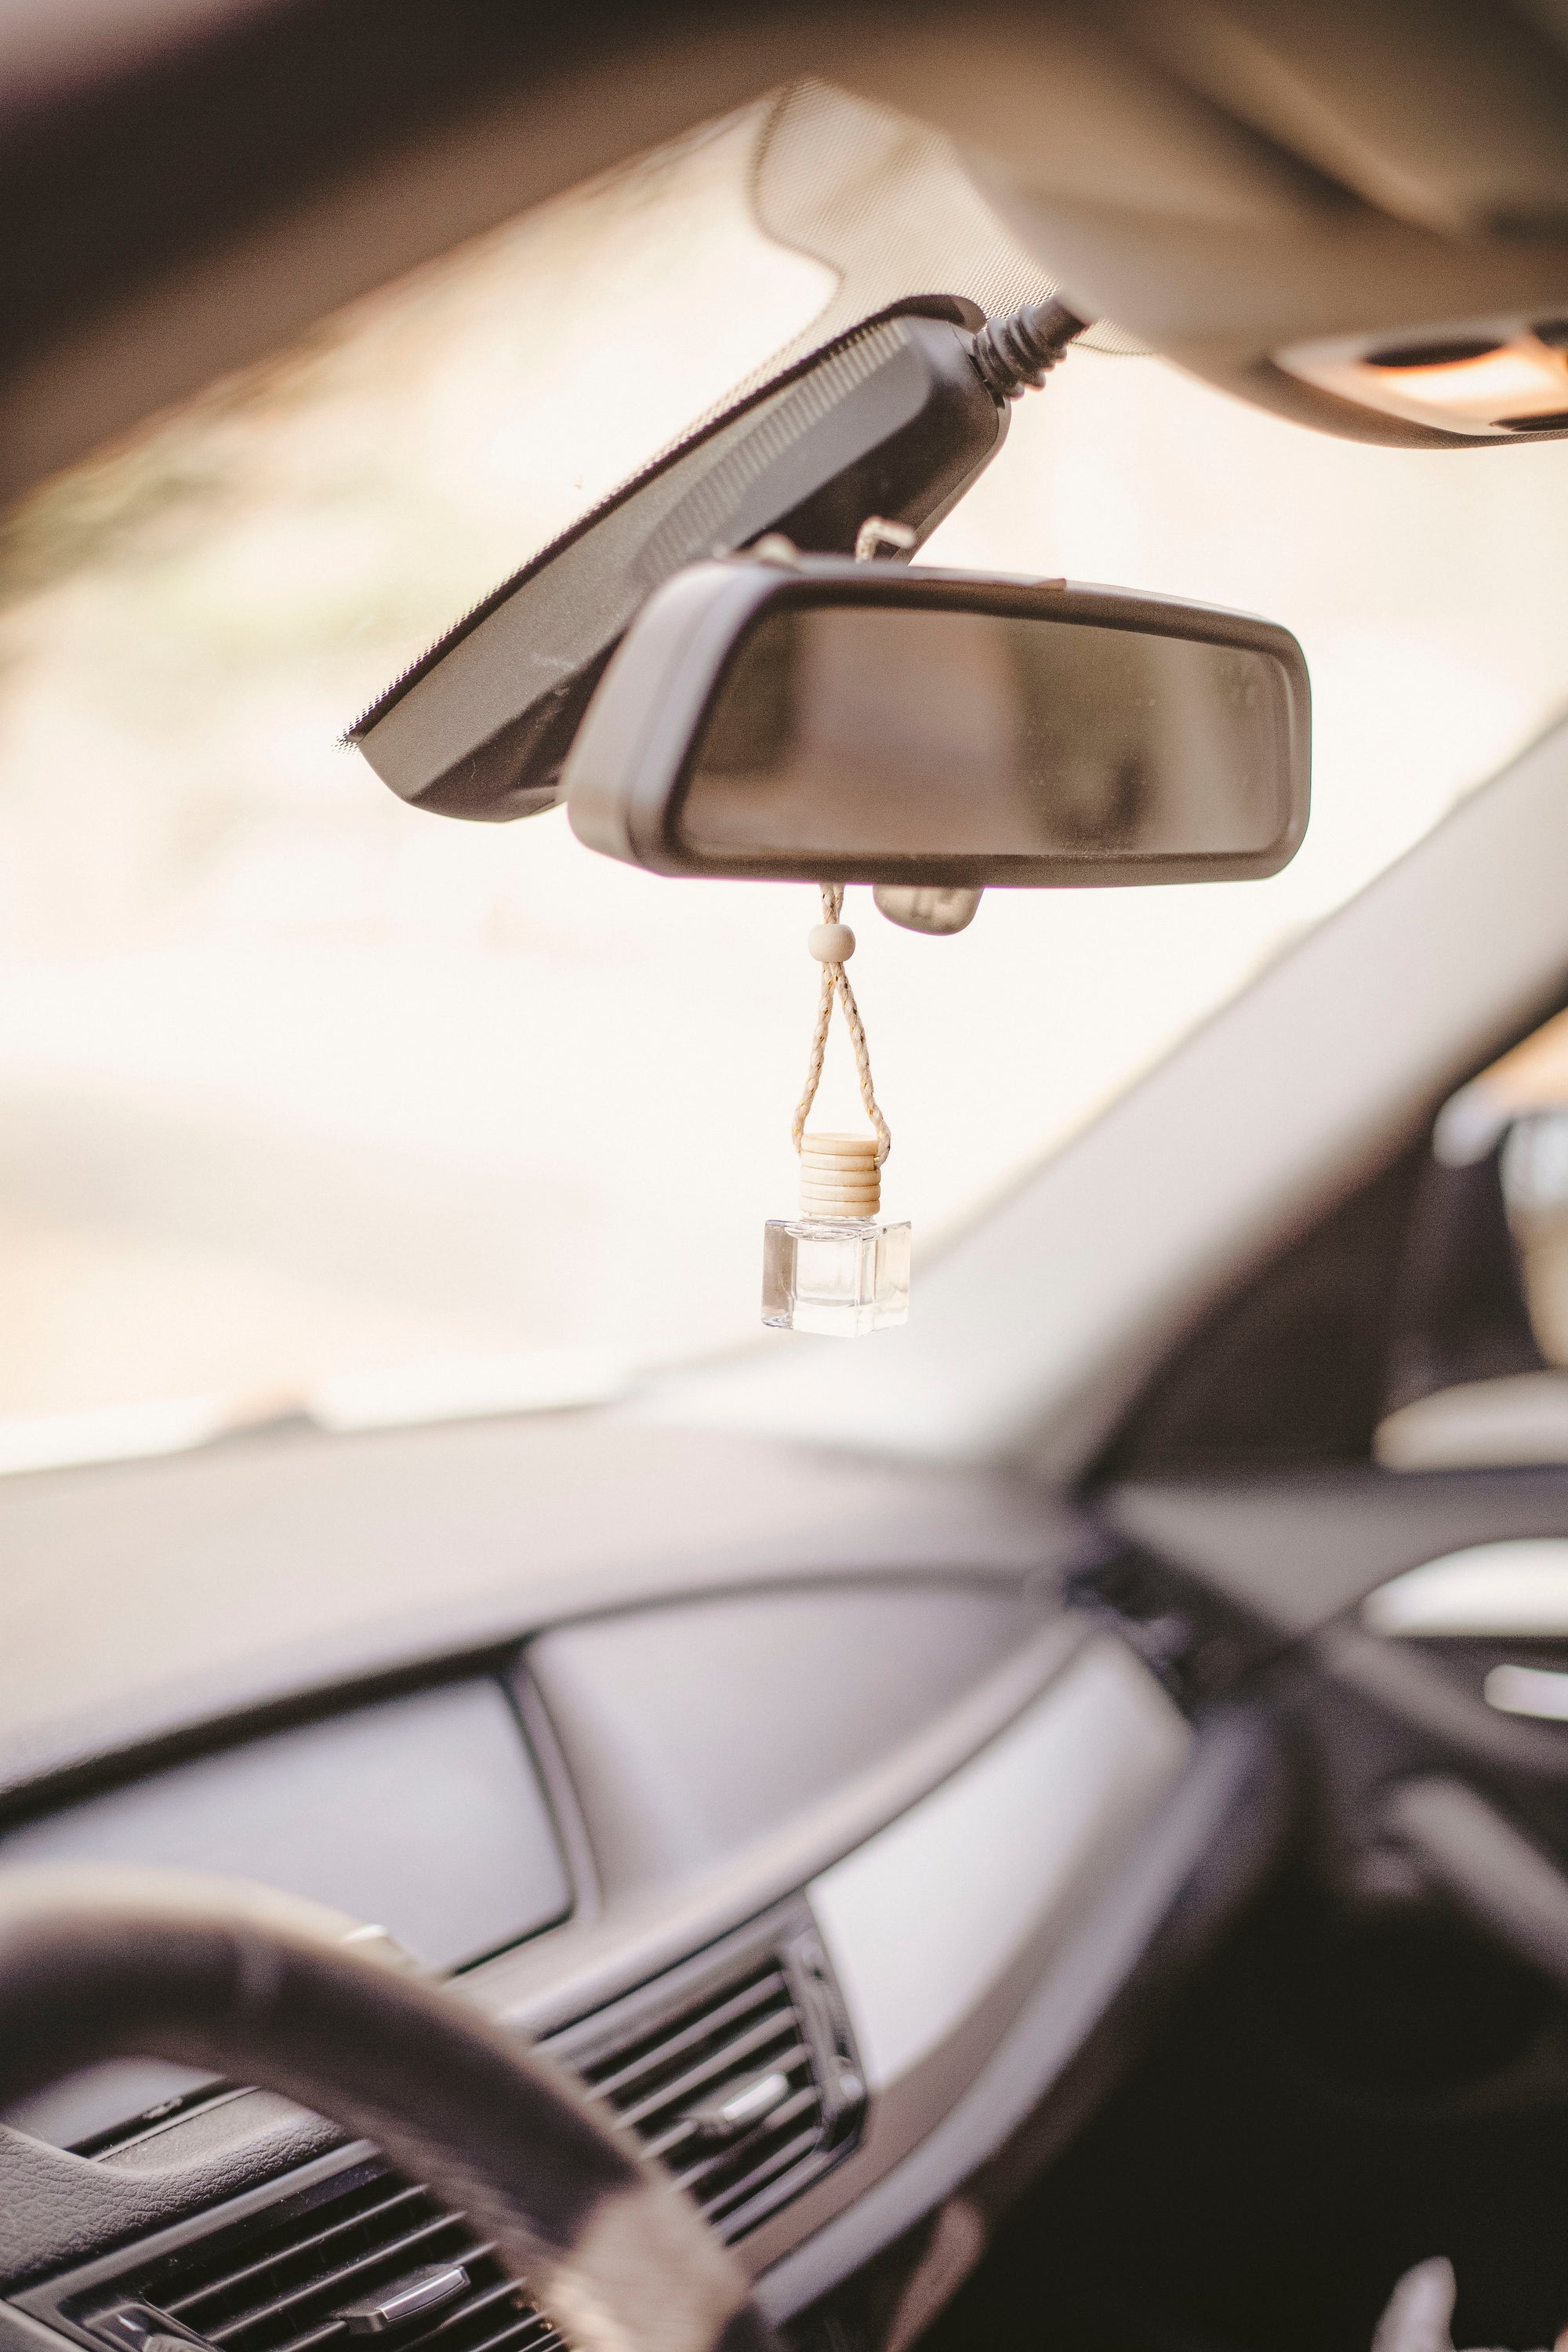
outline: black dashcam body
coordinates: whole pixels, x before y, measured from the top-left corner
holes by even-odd
[[[974,360],[972,331],[985,323],[975,306],[945,295],[902,304],[865,322],[701,426],[606,499],[494,592],[407,671],[348,731],[373,769],[405,801],[447,816],[504,822],[533,814],[559,799],[561,772],[586,706],[616,646],[648,595],[693,560],[731,553],[776,530],[806,553],[850,555],[866,518],[880,516],[911,531],[911,551],[930,534],[1002,446],[1007,426],[1007,400],[989,387]]]

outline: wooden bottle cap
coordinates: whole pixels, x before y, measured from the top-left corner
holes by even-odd
[[[820,1133],[803,1136],[801,1152],[801,1210],[805,1217],[869,1222],[879,1214],[880,1204],[880,1171],[876,1137]]]

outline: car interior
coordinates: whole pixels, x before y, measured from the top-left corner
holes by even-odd
[[[1558,0],[18,0],[0,16],[5,343],[0,379],[0,2352],[315,2352],[352,2335],[425,2352],[1429,2352],[1568,2344],[1568,18]]]

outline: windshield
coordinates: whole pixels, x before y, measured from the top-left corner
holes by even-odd
[[[773,355],[837,326],[858,285],[869,308],[957,258],[917,236],[879,280],[864,205],[838,205],[862,278],[760,201],[756,111],[540,211],[347,315],[267,371],[222,388],[35,497],[5,533],[0,658],[0,1468],[199,1437],[230,1413],[308,1409],[337,1424],[610,1394],[637,1370],[743,1342],[788,1348],[757,1324],[761,1225],[795,1201],[790,1118],[802,1086],[818,976],[804,938],[819,909],[804,887],[658,880],[582,849],[557,812],[510,826],[466,825],[405,808],[338,740],[345,724],[468,605]],[[884,1198],[929,1253],[1555,716],[1568,682],[1560,623],[1568,590],[1568,445],[1473,456],[1384,451],[1319,437],[1222,398],[1153,360],[1082,349],[1017,408],[1003,456],[928,545],[930,561],[1119,583],[1259,611],[1298,633],[1316,699],[1315,814],[1301,856],[1265,884],[991,896],[961,937],[937,941],[890,928],[852,890],[858,991],[895,1141]],[[857,1121],[852,1067],[836,1037],[820,1102],[826,1124]],[[1039,291],[1001,238],[968,290]]]

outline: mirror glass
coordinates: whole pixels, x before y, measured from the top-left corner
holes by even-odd
[[[1136,860],[1265,853],[1281,837],[1289,817],[1289,684],[1281,664],[1266,651],[1033,614],[839,601],[771,606],[739,647],[721,682],[689,772],[679,828],[689,851],[718,860],[776,857],[994,857]]]

